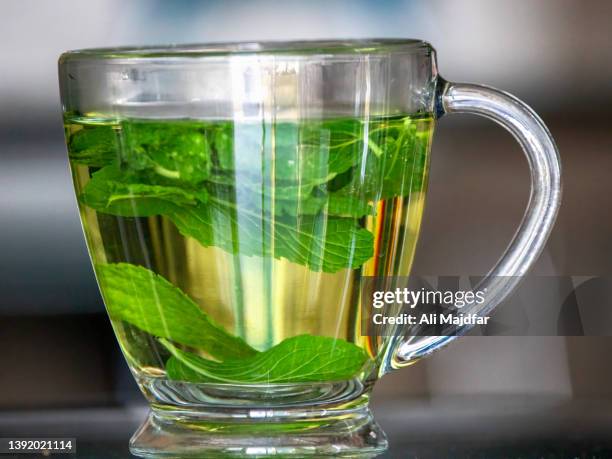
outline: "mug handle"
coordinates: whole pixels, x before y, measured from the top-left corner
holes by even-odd
[[[532,266],[544,247],[553,226],[560,204],[562,187],[560,158],[551,134],[537,114],[528,106],[510,94],[486,86],[447,82],[440,78],[436,98],[436,114],[438,118],[447,113],[466,113],[479,115],[493,120],[509,131],[520,144],[529,164],[531,183],[530,198],[520,226],[503,255],[475,289],[486,290],[487,301],[482,304],[463,309],[464,313],[486,315],[515,289],[522,278]],[[425,356],[468,331],[471,327],[466,325],[458,329],[455,336],[399,336],[395,338],[394,353],[391,365],[397,368],[408,364],[421,357]]]

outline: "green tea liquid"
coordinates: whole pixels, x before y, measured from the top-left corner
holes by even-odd
[[[228,121],[116,119],[93,115],[68,117],[65,124],[71,167],[88,245],[115,331],[133,369],[139,374],[164,378],[167,362],[175,348],[223,365],[225,357],[182,337],[187,331],[198,334],[195,321],[174,304],[184,297],[193,302],[221,331],[242,341],[259,353],[295,336],[327,337],[357,347],[374,361],[385,344],[380,340],[362,337],[359,332],[361,276],[409,275],[423,211],[433,119],[428,116],[413,116],[264,123]],[[99,266],[119,266],[112,274],[102,275]],[[137,274],[162,278],[130,279]],[[143,268],[134,271],[123,263]],[[149,284],[154,294],[144,292]]]

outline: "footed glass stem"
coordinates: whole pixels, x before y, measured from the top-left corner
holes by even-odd
[[[374,457],[387,449],[386,437],[374,420],[368,405],[370,386],[362,384],[359,379],[322,383],[306,383],[257,385],[193,384],[148,377],[140,375],[137,379],[143,391],[150,399],[152,409],[147,419],[131,439],[130,450],[134,455],[149,458],[168,457],[179,458],[254,458],[263,457],[314,458],[337,457],[366,458]]]
[[[168,412],[153,409],[144,423],[131,439],[130,450],[134,455],[147,458],[170,457],[193,458],[251,458],[272,456],[276,458],[311,457],[315,458],[336,457],[367,458],[374,457],[386,450],[387,442],[385,435],[375,422],[367,405],[345,410],[315,410],[311,411],[264,409],[210,411],[196,415],[192,413]]]

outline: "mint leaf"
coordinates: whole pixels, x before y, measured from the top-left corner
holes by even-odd
[[[259,179],[261,183],[255,183],[252,177],[237,176],[233,177],[214,173],[208,181],[210,191],[224,197],[228,204],[237,203],[241,206],[259,212],[273,212],[277,215],[287,215],[291,216],[304,215],[314,215],[323,213],[334,216],[351,217],[361,217],[374,214],[373,208],[369,202],[357,196],[351,196],[332,193],[327,193],[316,184],[305,181],[296,183],[278,182],[272,187]]]
[[[251,256],[282,258],[307,266],[313,271],[335,272],[348,267],[358,267],[372,256],[373,246],[372,234],[360,226],[355,219],[329,216],[324,214],[314,215],[282,215],[273,217],[254,206],[236,205],[231,202],[232,197],[208,197],[208,202],[204,203],[206,197],[202,192],[196,195],[179,188],[129,183],[129,177],[115,166],[108,166],[93,175],[80,197],[84,204],[104,213],[129,217],[143,217],[155,215],[166,215],[184,236],[192,237],[205,246],[216,246],[230,253]]]
[[[256,171],[255,180],[273,169],[276,185],[286,182],[303,183],[304,179],[311,185],[321,184],[352,167],[363,153],[363,136],[364,124],[353,120],[326,120],[300,124],[287,122],[265,123],[246,123],[235,125],[230,129],[220,129],[210,133],[216,158],[215,164],[219,166],[220,172],[231,172],[247,178]]]
[[[160,176],[185,184],[194,185],[200,183],[209,176],[211,165],[211,154],[209,145],[204,132],[202,123],[181,121],[173,122],[130,121],[121,122],[123,134],[123,143],[121,151],[121,159],[130,170],[149,170]]]
[[[306,266],[315,271],[336,272],[341,269],[358,267],[370,258],[373,252],[373,238],[358,219],[375,214],[375,204],[381,200],[404,196],[423,189],[430,130],[420,128],[422,120],[406,118],[348,119],[333,119],[300,123],[284,122],[266,123],[230,122],[122,120],[117,128],[122,140],[120,149],[116,144],[114,129],[104,125],[89,126],[75,133],[70,143],[86,148],[85,133],[80,141],[76,137],[79,132],[100,130],[100,152],[108,149],[112,139],[118,152],[112,164],[93,174],[80,197],[82,203],[104,213],[129,217],[167,216],[183,235],[194,238],[206,246],[216,246],[232,254],[281,258]]]
[[[325,206],[324,210],[327,214],[341,216],[345,216],[362,217],[368,215],[374,215],[375,213],[374,209],[370,203],[356,197],[341,195],[336,195],[331,192],[328,197],[324,198],[325,202]]]
[[[172,355],[166,365],[167,375],[172,379],[195,382],[252,383],[267,383],[300,382],[348,379],[361,370],[368,358],[366,353],[359,347],[343,340],[320,336],[304,335],[289,338],[264,352],[259,352],[252,348],[241,339],[228,333],[203,312],[198,305],[179,289],[162,277],[143,267],[125,263],[112,264],[96,264],[96,272],[110,317],[114,320],[121,320],[157,337]],[[195,348],[222,362],[214,361],[180,349],[171,342]]]
[[[355,376],[362,368],[369,358],[362,348],[343,340],[320,336],[300,335],[286,339],[268,350],[247,358],[236,360],[227,360],[222,363],[212,361],[182,350],[166,340],[159,340],[172,354],[166,364],[166,374],[171,379],[200,383],[210,382],[225,383],[280,383],[345,380]]]
[[[275,204],[275,212],[291,216],[325,214],[330,216],[345,217],[355,217],[357,218],[375,214],[374,207],[368,202],[354,197],[330,193],[332,194],[311,195],[299,200],[278,199]]]
[[[234,170],[233,127],[232,123],[224,123],[222,124],[212,124],[210,129],[206,130],[206,134],[212,147],[212,156],[213,166],[223,170],[230,171]]]
[[[422,190],[427,162],[427,152],[429,144],[429,131],[417,132],[416,124],[413,120],[405,119],[401,130],[397,128],[384,127],[384,122],[372,131],[370,139],[370,147],[380,151],[380,155],[368,155],[362,158],[350,174],[342,177],[342,183],[335,183],[333,179],[328,185],[327,190],[331,194],[345,198],[376,201],[401,196],[405,196],[413,192]],[[385,135],[375,136],[381,131]]]
[[[152,335],[203,350],[212,357],[220,360],[253,356],[258,352],[241,339],[230,334],[203,312],[201,308],[183,292],[161,276],[143,267],[125,263],[116,264],[96,264],[95,269],[108,312],[111,318],[127,322]]]
[[[274,173],[277,182],[282,181],[303,182],[305,178],[312,184],[319,184],[324,183],[353,166],[359,160],[354,151],[362,147],[362,130],[364,126],[360,123],[341,122],[333,121],[313,122],[300,125],[293,123],[276,123],[272,129],[274,141]]]
[[[167,215],[183,235],[196,239],[204,246],[216,246],[228,252],[248,256],[283,258],[295,263],[309,267],[312,271],[336,272],[342,269],[358,267],[373,256],[373,235],[362,227],[352,218],[331,217],[326,215],[312,216],[276,216],[272,219],[269,215],[251,209],[231,205],[214,197],[210,197],[209,203],[190,207],[175,208]]]
[[[177,206],[194,206],[199,202],[204,202],[207,198],[206,190],[193,191],[174,186],[166,186],[144,183],[137,177],[121,170],[117,165],[110,165],[94,173],[79,198],[86,205],[101,212],[114,215],[129,217],[143,217],[168,213]]]
[[[206,182],[216,187],[222,186],[225,190],[233,186],[237,195],[243,195],[247,198],[250,197],[260,201],[272,200],[272,198],[294,200],[304,199],[308,198],[316,186],[322,182],[309,180],[306,176],[302,181],[285,181],[277,180],[273,182],[267,178],[262,176],[256,176],[246,173],[231,175],[214,172]]]
[[[118,154],[118,141],[117,132],[114,127],[107,125],[96,125],[89,127],[84,127],[70,136],[68,141],[69,159],[75,163],[95,167],[102,167],[117,160]]]
[[[236,151],[229,134],[225,132],[223,146],[217,150],[228,149],[237,156],[238,166],[229,171],[217,170],[208,180],[216,185],[235,187],[236,201],[258,209],[264,206],[278,214],[299,215],[315,215],[321,213],[345,217],[360,217],[374,214],[372,202],[421,190],[426,156],[427,138],[417,146],[414,139],[419,135],[416,130],[417,123],[407,118],[401,126],[384,120],[373,120],[368,124],[354,120],[328,120],[300,125],[293,123],[277,123],[273,126],[251,124],[238,126],[232,135],[237,134]],[[262,163],[266,160],[273,161],[273,174],[266,175]],[[266,136],[274,138],[274,153],[267,152],[273,148]]]

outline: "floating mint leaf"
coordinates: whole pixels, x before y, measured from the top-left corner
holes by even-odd
[[[266,351],[247,358],[236,360],[227,360],[222,363],[212,361],[180,349],[167,340],[160,340],[172,355],[166,363],[166,374],[171,379],[200,383],[210,382],[223,383],[279,383],[344,380],[354,376],[362,369],[368,358],[363,349],[346,341],[329,337],[306,335],[300,335],[286,339]]]
[[[127,322],[150,334],[162,338],[166,338],[178,343],[200,349],[212,357],[220,360],[253,356],[258,352],[240,338],[230,334],[214,321],[192,300],[183,292],[161,276],[143,267],[125,263],[116,264],[96,264],[95,269],[108,312],[111,318]]]
[[[167,186],[143,183],[140,179],[121,170],[115,164],[104,168],[94,173],[80,196],[81,202],[90,207],[104,213],[128,217],[143,217],[168,213],[177,206],[194,206],[199,202],[203,202],[208,198],[205,188],[197,192],[174,186]]]
[[[194,238],[206,246],[215,246],[233,254],[283,258],[316,271],[333,272],[362,265],[373,254],[373,237],[363,226],[362,217],[374,215],[377,201],[405,196],[423,190],[430,129],[419,130],[421,120],[404,117],[399,118],[309,120],[305,122],[241,123],[178,120],[170,121],[121,120],[114,128],[107,125],[90,125],[73,134],[70,141],[71,159],[93,157],[93,153],[85,153],[87,145],[95,145],[94,132],[99,131],[99,152],[116,149],[114,156],[104,156],[104,161],[115,161],[93,175],[80,197],[82,203],[104,213],[128,217],[143,217],[162,215],[170,219],[183,235]]]
[[[122,121],[123,140],[121,152],[121,159],[130,170],[149,170],[163,177],[185,184],[194,185],[200,183],[210,175],[211,157],[210,148],[201,123],[195,122],[164,122],[136,121]]]
[[[338,184],[335,179],[330,182],[327,190],[331,196],[335,196],[364,201],[375,201],[408,195],[413,192],[418,192],[422,191],[426,165],[430,131],[417,132],[417,123],[407,118],[403,123],[402,129],[385,127],[384,121],[370,132],[370,148],[376,145],[382,154],[364,156],[349,174],[338,178],[342,180]]]
[[[214,166],[221,170],[234,171],[233,126],[231,123],[223,123],[221,124],[212,124],[210,129],[206,130],[206,134],[212,147],[212,156],[213,166]]]
[[[70,160],[75,163],[95,167],[103,167],[117,160],[118,156],[118,138],[116,129],[112,126],[108,125],[94,125],[82,128],[70,136],[68,144]]]
[[[265,123],[242,123],[227,129],[220,129],[210,133],[215,153],[215,162],[222,172],[231,172],[246,178],[255,173],[255,183],[262,180],[257,178],[273,170],[275,186],[279,186],[283,182],[307,182],[312,185],[321,184],[352,167],[363,153],[363,136],[365,128],[364,124],[350,120],[325,120],[300,124],[287,122]]]

